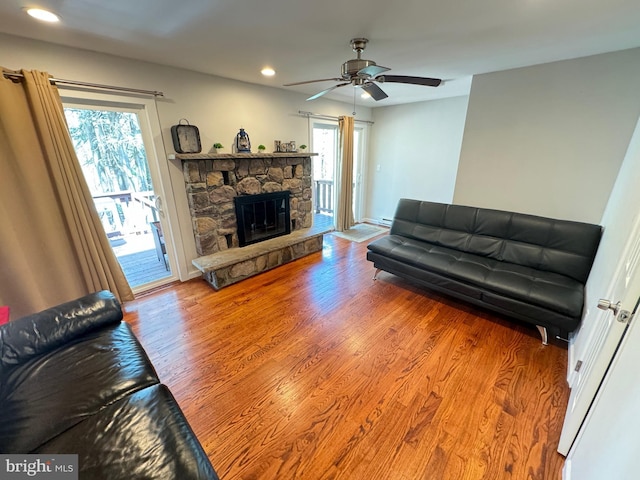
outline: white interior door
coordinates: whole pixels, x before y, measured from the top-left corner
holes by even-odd
[[[564,480],[600,480],[604,479],[627,480],[637,480],[640,470],[640,456],[638,455],[640,423],[638,408],[640,404],[640,371],[637,367],[640,363],[640,329],[637,318],[632,321],[606,376],[564,465],[563,476]]]
[[[596,317],[600,324],[594,332],[593,349],[585,359],[580,370],[584,369],[583,374],[572,390],[560,440],[558,450],[562,454],[566,455],[581,425],[583,420],[609,366],[612,358],[622,339],[628,326],[629,312],[633,311],[638,298],[640,298],[640,271],[637,267],[640,259],[640,221],[637,221],[635,231],[619,264],[619,270],[612,288],[605,300],[610,300],[616,310],[601,311]]]
[[[579,347],[574,359],[570,383],[572,388],[558,449],[561,454],[567,455],[602,381],[627,327],[626,323],[620,321],[620,315],[615,316],[611,310],[605,312],[595,308],[599,298],[610,299],[614,304],[621,300],[622,309],[631,311],[640,294],[638,263],[640,254],[640,151],[640,122],[633,136],[603,217],[604,234],[587,286],[587,300],[586,313],[575,344]]]

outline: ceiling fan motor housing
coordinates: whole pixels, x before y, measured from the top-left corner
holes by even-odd
[[[376,62],[370,60],[362,59],[351,59],[342,64],[341,73],[342,79],[349,80],[356,76],[357,76],[358,72],[364,68],[370,66],[377,66]]]
[[[342,64],[341,73],[342,78],[346,80],[357,80],[370,77],[371,76],[362,74],[358,75],[358,72],[364,68],[370,66],[374,66],[378,65],[374,61],[363,59],[362,60],[361,55],[369,40],[365,38],[353,38],[350,42],[352,49],[357,54],[357,58],[349,60]]]

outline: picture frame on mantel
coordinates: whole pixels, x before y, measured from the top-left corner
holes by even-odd
[[[285,142],[278,140],[274,140],[274,153],[297,153],[296,143],[295,141]]]

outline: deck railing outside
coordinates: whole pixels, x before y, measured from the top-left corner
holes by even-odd
[[[96,195],[93,198],[100,218],[113,250],[132,289],[156,281],[171,275],[164,249],[158,252],[152,233],[152,223],[158,220],[158,210],[155,204],[155,196],[153,191],[142,192],[122,191]]]
[[[315,180],[315,197],[316,201],[315,210],[316,213],[322,213],[333,214],[333,188],[334,184],[333,180]]]
[[[139,234],[150,230],[149,223],[157,220],[157,209],[154,202],[155,196],[153,191],[142,192],[122,191],[95,195],[93,197],[95,205],[108,237],[110,238],[133,233]]]

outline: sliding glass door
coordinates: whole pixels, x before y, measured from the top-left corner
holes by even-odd
[[[366,130],[362,127],[356,126],[354,129],[354,153],[353,158],[354,162],[353,169],[353,199],[354,219],[357,223],[362,221],[362,206],[364,202],[364,192],[363,179],[365,167],[365,162]]]
[[[314,123],[313,127],[311,148],[313,152],[318,154],[313,160],[313,188],[315,211],[317,215],[328,216],[333,221],[336,197],[335,192],[335,168],[337,163],[338,149],[338,129],[337,124]]]
[[[177,262],[175,257],[169,219],[163,210],[161,182],[158,170],[158,160],[151,142],[150,128],[144,105],[119,102],[114,95],[99,99],[63,97],[64,110],[74,146],[104,228],[113,250],[133,291],[137,293],[166,284],[177,279],[175,272]]]

